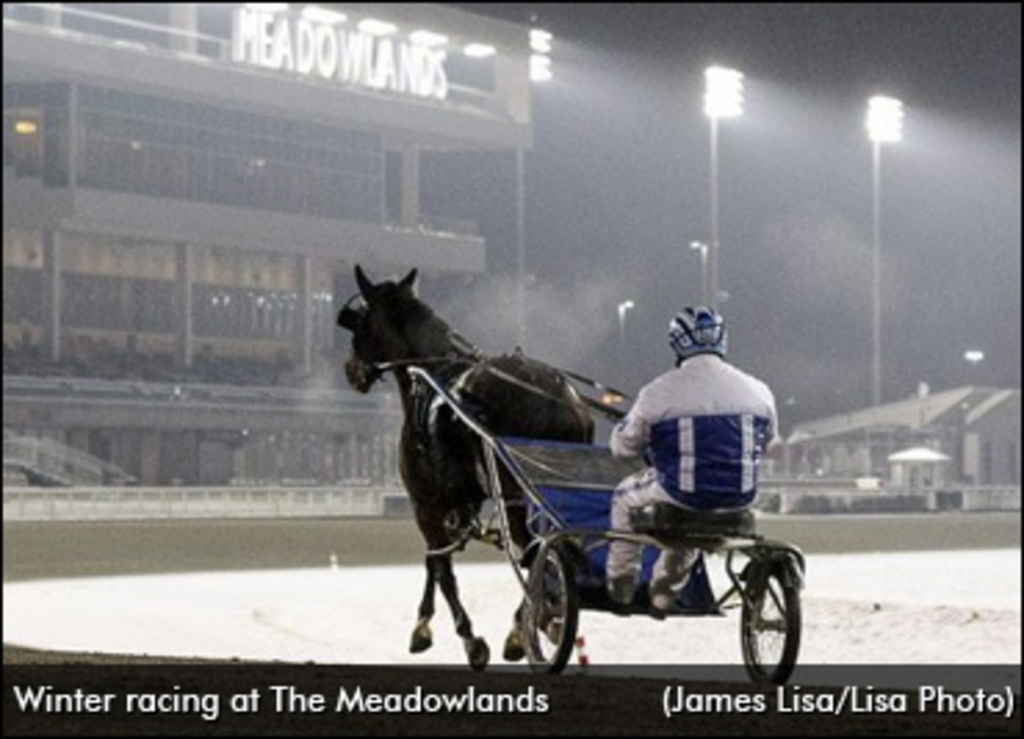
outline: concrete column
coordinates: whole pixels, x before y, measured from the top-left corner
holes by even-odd
[[[309,375],[312,371],[313,332],[312,275],[312,258],[308,256],[302,256],[297,259],[298,279],[298,351],[299,364],[302,374]]]
[[[248,473],[249,466],[248,461],[249,450],[246,443],[249,439],[245,439],[242,443],[234,447],[232,451],[233,460],[232,461],[232,480],[237,480],[242,479],[247,480],[251,477]]]
[[[419,225],[420,217],[420,186],[419,163],[419,148],[414,144],[405,144],[402,149],[401,158],[401,224],[408,228],[414,228]]]
[[[170,3],[169,8],[169,24],[174,31],[183,33],[170,33],[170,48],[175,51],[185,52],[194,54],[198,52],[198,46],[196,36],[198,30],[197,17],[197,3]]]
[[[68,140],[67,147],[68,160],[67,164],[68,184],[69,188],[75,188],[78,183],[78,171],[80,167],[80,145],[82,138],[80,130],[82,123],[82,118],[79,114],[79,85],[74,83],[69,86],[67,133]]]
[[[61,357],[61,336],[62,332],[61,311],[63,298],[62,291],[62,272],[61,259],[62,233],[57,229],[48,228],[43,230],[43,320],[44,350],[52,361],[59,361]]]
[[[140,453],[139,484],[145,486],[159,485],[160,463],[160,453],[161,445],[159,432],[146,430],[140,432],[141,449]]]
[[[192,289],[195,269],[195,247],[187,243],[181,243],[177,245],[176,263],[176,273],[178,293],[178,357],[179,365],[184,368],[191,368],[193,364],[193,293]]]

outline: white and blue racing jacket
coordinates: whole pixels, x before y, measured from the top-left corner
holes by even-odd
[[[612,453],[621,457],[639,457],[649,452],[662,488],[683,506],[699,509],[743,507],[751,502],[756,494],[758,469],[765,449],[775,433],[777,418],[774,396],[766,384],[712,354],[703,354],[688,359],[677,368],[660,376],[641,389],[637,401],[623,420],[613,430],[610,440]]]

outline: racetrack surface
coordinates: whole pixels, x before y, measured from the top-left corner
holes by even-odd
[[[863,714],[838,717],[824,714],[784,716],[770,710],[759,714],[722,712],[665,719],[661,712],[661,696],[669,681],[653,678],[613,679],[592,674],[555,677],[493,672],[481,675],[464,670],[307,665],[293,681],[312,680],[314,685],[357,685],[365,691],[407,694],[421,685],[435,691],[473,690],[520,695],[531,689],[546,695],[551,709],[541,715],[417,715],[380,714],[290,717],[279,712],[261,716],[258,726],[231,723],[241,717],[226,717],[216,724],[217,732],[408,735],[537,735],[798,734],[855,735],[902,734],[906,735],[1019,733],[1019,724],[984,715],[960,716]],[[231,521],[4,524],[4,580],[188,571],[325,567],[332,556],[343,566],[421,561],[422,551],[416,531],[409,521]],[[775,519],[762,521],[761,532],[799,544],[812,557],[815,552],[1020,547],[1020,516],[975,516]],[[100,664],[152,663],[158,667],[114,668],[118,680],[145,685],[173,659],[154,657],[40,653],[4,646],[5,680],[24,663],[67,665],[71,663]],[[52,716],[11,727],[15,733],[60,734],[140,734],[139,718],[108,721],[101,726],[66,716]],[[281,667],[270,664],[243,664],[229,670],[211,665],[198,668],[228,688],[281,680]],[[151,720],[143,726],[148,733],[210,733],[211,724]],[[690,692],[756,694],[750,685],[686,682]],[[497,552],[474,545],[460,560],[501,562]],[[623,638],[629,638],[630,621],[622,621]],[[5,710],[5,734],[12,713]]]
[[[416,563],[423,562],[423,543],[412,520],[348,519],[325,519],[152,520],[108,522],[5,522],[3,528],[3,580],[198,571],[318,567],[327,564],[333,553],[341,566]],[[795,544],[808,554],[833,553],[1008,548],[1021,547],[1021,513],[981,513],[956,515],[760,516],[757,530],[765,536]],[[474,542],[455,557],[457,562],[504,562],[500,551]]]

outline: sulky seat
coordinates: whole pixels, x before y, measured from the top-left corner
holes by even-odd
[[[687,509],[667,503],[653,503],[630,510],[630,523],[635,531],[655,536],[684,537],[752,537],[755,532],[755,515],[749,510],[713,510],[703,511]]]

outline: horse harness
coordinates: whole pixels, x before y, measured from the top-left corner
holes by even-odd
[[[486,372],[507,382],[556,403],[570,405],[571,403],[564,398],[553,395],[533,384],[520,379],[494,366],[483,352],[457,331],[448,328],[448,339],[451,349],[447,355],[423,358],[374,363],[366,365],[368,380],[371,384],[380,378],[384,373],[407,366],[438,365],[442,366],[465,363],[472,365],[451,382],[452,391],[457,390],[460,383],[476,366],[482,366]],[[354,331],[365,314],[365,306],[352,307],[354,303],[363,299],[359,292],[348,299],[338,314],[336,324]],[[576,394],[577,398],[589,408],[614,421],[621,419],[624,413],[611,406],[583,395]],[[623,398],[628,396],[593,380],[574,373],[553,368],[562,376],[567,376],[601,390],[609,390]],[[425,402],[421,399],[417,405],[421,420],[429,419],[430,402]],[[431,402],[439,402],[428,388],[414,388],[414,392],[427,392],[431,397]],[[521,347],[516,347],[516,354],[522,355]]]

